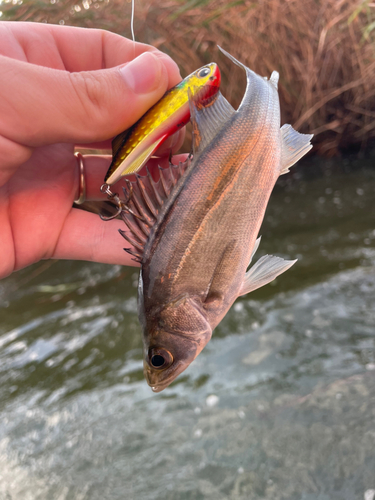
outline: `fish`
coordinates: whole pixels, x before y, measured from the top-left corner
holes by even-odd
[[[128,229],[119,231],[132,246],[125,249],[141,266],[138,289],[138,314],[143,334],[145,378],[154,392],[161,392],[184,371],[208,343],[215,328],[225,316],[236,299],[266,285],[292,266],[297,260],[285,260],[279,256],[265,255],[249,268],[260,241],[258,234],[272,190],[278,178],[311,149],[311,135],[298,133],[287,123],[280,128],[280,108],[278,92],[278,72],[273,72],[269,79],[261,77],[222,49],[226,56],[245,71],[247,80],[246,90],[240,105],[236,111],[220,92],[201,102],[190,96],[191,119],[193,126],[193,157],[184,162],[159,170],[160,179],[156,181],[148,171],[146,176],[137,175],[135,182],[123,189],[132,213],[123,211],[122,217]]]
[[[193,72],[173,88],[167,91],[161,99],[152,107],[129,129],[116,136],[112,142],[112,161],[103,181],[110,186],[117,182],[121,177],[136,173],[143,167],[151,156],[169,136],[175,133],[190,121],[189,93],[198,100],[208,98],[219,91],[221,80],[220,70],[216,63],[210,63]]]

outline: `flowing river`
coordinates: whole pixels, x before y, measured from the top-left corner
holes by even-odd
[[[295,266],[270,285],[238,300],[214,333],[212,340],[191,366],[172,386],[159,394],[154,394],[143,379],[141,334],[136,311],[137,269],[70,261],[44,262],[14,274],[0,283],[0,500],[262,500],[373,500],[375,491],[375,171],[372,160],[310,161],[301,162],[290,175],[281,177],[272,195],[261,231],[262,241],[255,258],[267,253],[298,260]]]

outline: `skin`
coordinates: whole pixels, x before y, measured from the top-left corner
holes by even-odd
[[[0,27],[0,96],[0,235],[2,257],[0,261],[0,278],[42,259],[75,259],[129,265],[136,265],[124,251],[121,238],[118,233],[118,221],[104,222],[96,215],[72,208],[73,200],[78,197],[79,183],[78,163],[73,154],[76,146],[110,148],[111,139],[134,123],[173,86],[181,80],[177,65],[166,55],[147,45],[132,42],[118,35],[104,31],[31,23],[1,22]],[[106,197],[98,192],[110,163],[110,156],[88,156],[84,157],[88,201]],[[183,139],[183,133],[170,138],[159,153],[168,155],[171,149],[178,149]],[[157,160],[148,165],[152,170],[167,160]]]

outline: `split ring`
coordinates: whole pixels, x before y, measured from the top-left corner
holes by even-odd
[[[77,152],[73,154],[77,158],[79,167],[79,189],[78,198],[74,200],[74,203],[79,205],[84,203],[86,200],[86,184],[84,168],[84,163],[82,154],[78,152]]]

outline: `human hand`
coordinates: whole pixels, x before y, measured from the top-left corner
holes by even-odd
[[[79,169],[73,148],[78,144],[88,147],[110,147],[110,139],[136,122],[167,90],[181,80],[177,65],[166,55],[147,45],[132,42],[118,35],[106,31],[30,23],[0,22],[0,194],[0,278],[42,259],[76,259],[128,265],[135,265],[130,256],[123,251],[123,240],[118,233],[119,221],[102,222],[97,215],[72,208],[73,200],[77,198],[79,186]],[[88,200],[100,199],[99,189],[110,162],[110,156],[84,156]],[[180,146],[182,134],[164,144],[164,150]]]

